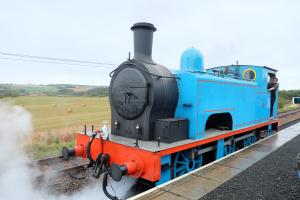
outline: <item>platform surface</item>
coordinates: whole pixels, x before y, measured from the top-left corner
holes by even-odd
[[[300,123],[297,124],[277,133],[269,138],[262,140],[248,148],[246,148],[220,160],[207,165],[187,174],[177,178],[167,183],[135,196],[130,199],[166,199],[170,200],[175,199],[186,199],[190,200],[202,198],[205,199],[264,199],[263,192],[259,191],[257,196],[253,195],[260,188],[259,186],[261,179],[256,179],[253,175],[252,185],[257,186],[255,189],[249,187],[247,179],[251,173],[261,173],[257,176],[263,177],[266,172],[272,170],[276,172],[279,179],[281,174],[291,173],[295,173],[295,178],[298,178],[293,167],[287,171],[281,171],[280,167],[276,170],[275,170],[278,164],[272,163],[273,158],[268,162],[269,157],[278,152],[280,154],[281,150],[296,140],[299,142],[298,149],[300,152]],[[290,157],[295,164],[296,162],[296,154],[294,155],[290,150],[285,152],[287,154],[291,153],[293,155],[283,155],[281,157],[286,158]],[[266,166],[260,167],[261,163],[272,162]],[[239,192],[244,188],[249,188],[247,192]],[[300,180],[298,186],[299,192],[294,195],[300,195]],[[287,180],[279,180],[279,182],[286,182]],[[231,181],[236,178],[240,179],[237,181]],[[260,169],[261,170],[256,170],[258,164]],[[274,185],[270,184],[270,188]],[[288,162],[283,160],[282,162]],[[276,176],[274,181],[276,182]],[[270,164],[273,168],[269,166]],[[279,160],[280,156],[277,159]]]

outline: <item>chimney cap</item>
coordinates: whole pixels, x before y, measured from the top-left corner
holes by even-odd
[[[154,32],[156,31],[156,29],[153,24],[145,22],[138,22],[140,23],[135,23],[131,28],[132,31],[136,30],[134,29],[142,28],[150,30]]]

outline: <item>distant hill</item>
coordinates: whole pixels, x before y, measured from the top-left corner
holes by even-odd
[[[108,86],[97,86],[83,85],[61,84],[38,85],[24,84],[0,84],[0,98],[6,97],[29,96],[91,96],[89,97],[96,96],[100,97],[104,96],[108,96]]]

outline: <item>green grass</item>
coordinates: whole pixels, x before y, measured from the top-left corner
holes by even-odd
[[[46,132],[65,128],[83,126],[83,124],[94,125],[100,126],[103,120],[110,120],[110,109],[108,101],[108,97],[99,98],[95,97],[60,97],[38,96],[30,97],[24,96],[26,97],[5,98],[1,101],[8,101],[16,105],[19,105],[23,107],[27,110],[32,113],[33,125],[35,132]],[[69,108],[73,111],[68,112]]]
[[[39,143],[32,144],[28,145],[25,146],[25,150],[29,155],[31,157],[35,159],[40,159],[46,157],[52,156],[61,155],[61,151],[64,146],[68,147],[69,148],[74,147],[75,142],[74,138],[73,140],[66,142],[60,142],[57,140],[53,141],[51,144]]]
[[[2,98],[0,101],[4,101],[9,102],[15,105],[18,105],[23,107],[32,114],[33,128],[33,133],[26,146],[26,151],[34,157],[39,158],[59,153],[63,146],[74,146],[74,133],[83,130],[83,126],[85,123],[89,129],[93,125],[97,128],[101,127],[103,121],[110,121],[110,110],[108,97],[60,97],[38,96],[23,96],[21,97]]]
[[[291,104],[287,105],[284,105],[283,108],[278,109],[279,112],[283,112],[295,109],[299,108],[299,105],[295,104]]]

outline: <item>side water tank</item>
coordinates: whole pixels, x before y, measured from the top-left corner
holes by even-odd
[[[190,71],[199,71],[203,72],[204,70],[204,61],[203,56],[200,51],[192,47],[184,51],[181,56],[180,64],[180,68],[181,70]]]

